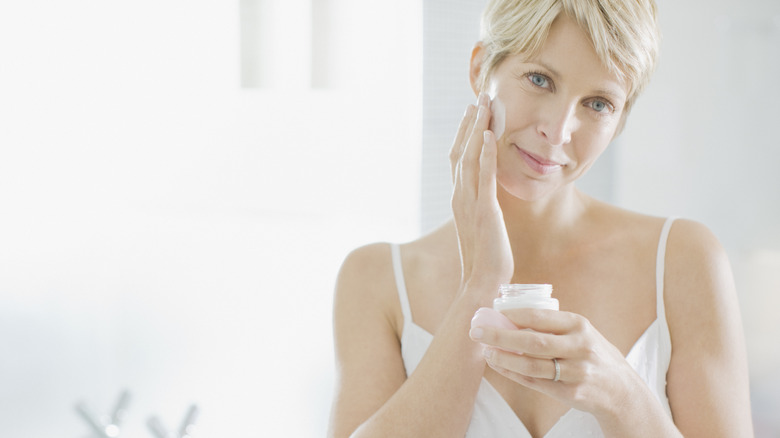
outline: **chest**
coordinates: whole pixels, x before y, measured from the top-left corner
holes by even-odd
[[[586,317],[595,328],[625,356],[656,317],[656,281],[655,256],[628,255],[615,257],[583,258],[573,258],[556,263],[547,262],[524,266],[516,271],[512,281],[519,283],[551,283],[554,289],[553,296],[559,300],[561,310],[577,313]],[[548,431],[569,408],[542,394],[524,387],[500,375],[491,369],[486,367],[485,377],[511,408],[533,436],[541,436]],[[457,291],[459,275],[453,275],[454,280],[447,281],[448,275],[432,275],[430,269],[427,276],[412,275],[408,282],[408,293],[415,322],[431,333],[435,333]]]
[[[655,255],[638,254],[618,254],[613,257],[575,257],[557,262],[529,264],[517,269],[512,279],[513,283],[547,283],[553,286],[553,297],[559,300],[560,310],[579,314],[587,318],[593,326],[625,355],[649,325],[655,320],[657,300]],[[457,293],[460,277],[459,268],[429,267],[412,267],[406,281],[414,322],[434,334]]]

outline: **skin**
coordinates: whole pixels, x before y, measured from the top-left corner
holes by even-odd
[[[477,105],[466,110],[451,151],[454,188],[452,203],[454,219],[428,235],[401,246],[403,268],[414,321],[435,336],[417,369],[407,378],[399,349],[403,322],[387,244],[374,244],[352,251],[339,273],[334,304],[334,334],[339,377],[329,433],[330,437],[408,436],[449,437],[465,435],[480,380],[484,376],[501,394],[535,438],[543,436],[568,409],[574,408],[593,413],[607,437],[717,437],[752,436],[745,351],[735,291],[726,254],[714,236],[702,225],[688,220],[676,220],[669,235],[665,265],[664,298],[673,351],[666,382],[674,423],[624,357],[655,317],[655,255],[663,219],[636,214],[601,203],[578,191],[573,183],[595,162],[621,125],[627,87],[602,66],[587,37],[573,21],[563,16],[556,20],[539,55],[532,60],[510,55],[486,82],[506,105],[506,129],[498,140],[488,129],[491,116],[487,96],[481,92]],[[553,283],[561,312],[523,309],[505,312],[517,326],[532,328],[535,332],[469,326],[478,307],[490,307],[499,283]],[[485,50],[477,44],[472,55],[470,75],[475,92]],[[550,166],[541,174],[522,151],[561,166]],[[553,356],[559,360],[562,381],[554,382]]]

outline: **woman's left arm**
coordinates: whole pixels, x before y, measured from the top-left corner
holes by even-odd
[[[730,265],[726,253],[718,241],[706,227],[692,221],[677,220],[671,229],[667,246],[665,284],[666,313],[672,341],[672,356],[667,378],[667,392],[676,426],[687,437],[753,437],[753,432],[750,405],[748,367],[739,307]]]

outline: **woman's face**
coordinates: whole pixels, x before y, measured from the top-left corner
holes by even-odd
[[[552,25],[548,38],[537,56],[530,59],[523,59],[519,55],[509,56],[501,62],[487,81],[487,91],[492,100],[493,116],[492,126],[498,137],[498,184],[511,195],[529,201],[539,199],[576,180],[592,165],[614,136],[619,125],[627,95],[626,86],[600,62],[587,36],[572,19],[562,15]]]

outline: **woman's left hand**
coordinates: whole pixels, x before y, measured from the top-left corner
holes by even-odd
[[[640,379],[618,349],[601,335],[585,317],[571,312],[534,309],[512,309],[502,312],[520,329],[510,329],[487,326],[471,328],[471,337],[484,345],[485,358],[489,366],[502,375],[523,385],[546,394],[576,409],[592,413],[597,417],[610,413],[631,395]],[[559,380],[555,382],[556,366],[554,359],[558,360]],[[518,330],[527,328],[532,330]]]

